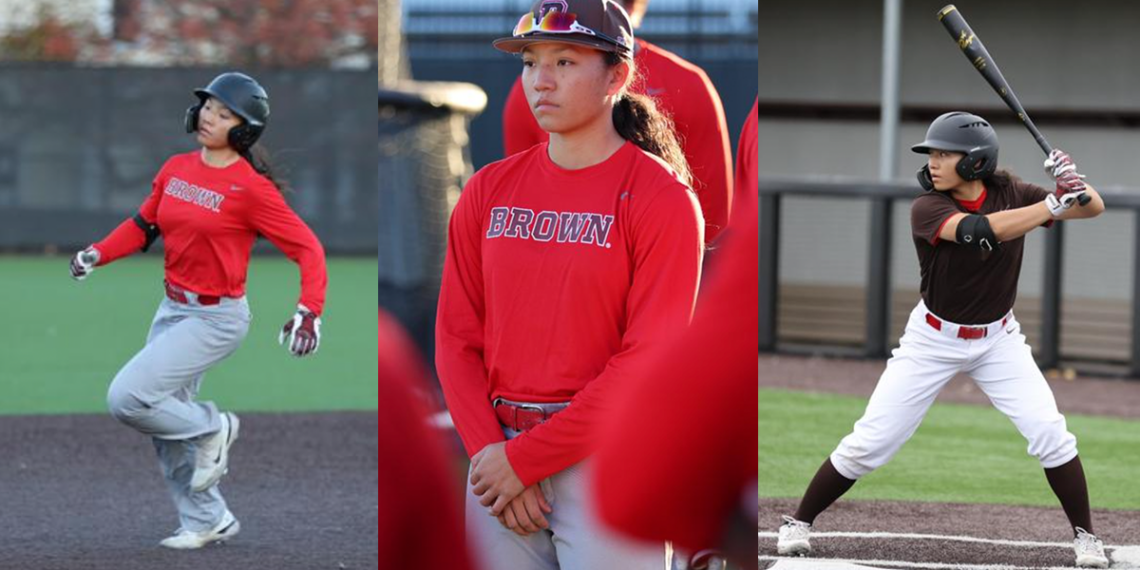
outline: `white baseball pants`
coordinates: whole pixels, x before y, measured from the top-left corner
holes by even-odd
[[[921,300],[911,314],[898,348],[894,350],[862,417],[831,455],[832,465],[846,478],[856,480],[889,462],[916,430],[942,388],[959,372],[968,374],[996,407],[1010,419],[1028,442],[1028,453],[1037,458],[1045,469],[1061,466],[1077,456],[1076,438],[1067,430],[1065,417],[1059,412],[1052,392],[1036,364],[1018,323],[1011,313],[1005,322],[999,321],[986,326],[987,336],[971,341],[958,338],[958,325],[942,320],[941,331],[927,323],[928,310]]]

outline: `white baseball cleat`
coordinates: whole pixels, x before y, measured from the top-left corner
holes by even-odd
[[[240,423],[236,415],[229,412],[220,414],[222,426],[219,431],[200,439],[197,445],[197,451],[195,459],[195,469],[191,479],[190,485],[192,492],[201,492],[213,487],[228,470],[228,451],[238,437]]]
[[[1094,535],[1089,533],[1080,527],[1076,527],[1077,536],[1074,540],[1074,549],[1076,557],[1076,566],[1079,568],[1109,568],[1109,561],[1106,555],[1102,541]]]
[[[784,523],[779,530],[777,549],[778,555],[805,555],[811,552],[811,546],[809,541],[811,524],[797,520],[788,516],[783,516]]]
[[[219,523],[212,528],[204,531],[194,532],[180,529],[172,536],[161,541],[160,545],[167,548],[184,550],[201,548],[213,542],[223,542],[235,536],[240,530],[240,523],[227,508]]]

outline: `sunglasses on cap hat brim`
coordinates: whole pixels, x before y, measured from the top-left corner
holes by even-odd
[[[521,18],[512,33],[512,37],[497,40],[492,43],[497,49],[510,53],[519,53],[528,45],[541,42],[558,42],[580,45],[629,57],[632,52],[627,40],[623,38],[615,38],[583,25],[579,21],[576,14],[554,11],[550,11],[539,21],[529,12]]]

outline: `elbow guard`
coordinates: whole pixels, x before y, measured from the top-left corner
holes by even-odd
[[[145,253],[160,235],[160,231],[157,225],[147,223],[140,213],[135,215],[132,219],[137,226],[144,232],[146,240],[141,250]]]
[[[961,219],[956,229],[956,240],[958,244],[977,247],[984,251],[992,251],[998,248],[999,244],[987,218],[982,215],[970,214]]]

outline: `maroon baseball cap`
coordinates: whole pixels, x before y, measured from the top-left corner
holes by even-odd
[[[632,58],[634,41],[633,29],[628,15],[619,2],[612,0],[536,0],[530,12],[524,15],[516,26],[511,37],[497,39],[492,44],[499,50],[510,53],[518,53],[529,44],[540,42],[560,42],[582,45],[603,51],[615,53],[626,58]]]

